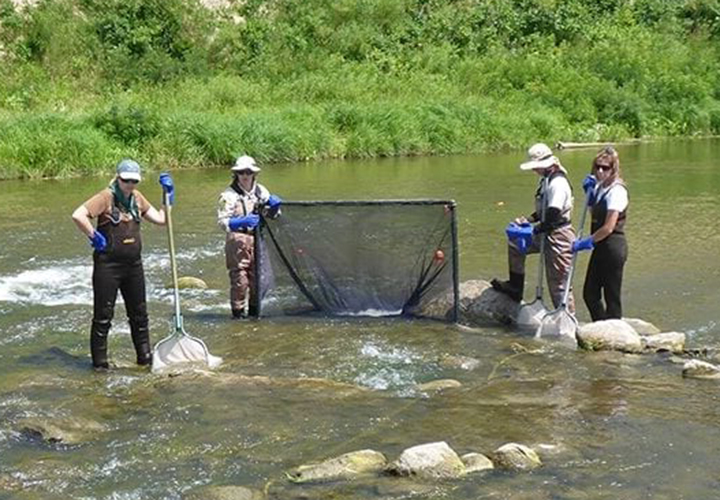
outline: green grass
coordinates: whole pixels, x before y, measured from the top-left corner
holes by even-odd
[[[192,0],[43,0],[36,7],[17,12],[7,0],[0,0],[0,178],[73,176],[104,172],[122,156],[132,156],[153,169],[225,165],[240,153],[252,154],[263,162],[330,158],[463,153],[522,148],[535,141],[608,141],[640,137],[720,134],[720,6],[716,0],[507,0],[304,0],[249,0],[220,11],[208,11]]]

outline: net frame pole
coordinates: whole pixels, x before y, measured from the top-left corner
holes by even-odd
[[[252,293],[250,295],[250,300],[253,307],[251,309],[253,313],[252,317],[258,319],[261,314],[261,288],[260,290],[261,278],[262,245],[261,243],[263,231],[261,230],[264,223],[262,217],[260,223],[254,232],[253,251],[254,255],[253,264],[254,271],[253,276],[253,286]]]
[[[460,291],[459,289],[459,252],[458,235],[457,212],[457,205],[455,201],[452,201],[449,206],[451,211],[451,227],[452,251],[453,297],[452,322],[456,324],[459,320]]]

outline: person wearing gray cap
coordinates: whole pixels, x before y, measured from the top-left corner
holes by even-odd
[[[516,218],[508,229],[508,234],[511,238],[508,244],[509,280],[505,281],[494,279],[490,282],[494,289],[507,295],[519,303],[523,298],[525,275],[525,255],[539,252],[541,238],[545,238],[545,264],[548,287],[554,306],[558,307],[562,301],[564,289],[572,259],[572,246],[575,239],[575,233],[571,225],[571,214],[573,203],[573,196],[566,170],[547,145],[539,143],[532,146],[528,151],[528,160],[519,166],[521,170],[533,170],[540,178],[535,195],[535,211],[529,216]],[[569,312],[574,313],[574,297],[570,291],[567,304]]]
[[[138,163],[130,159],[123,159],[117,164],[115,177],[110,185],[80,205],[71,216],[80,230],[88,237],[93,248],[93,289],[94,305],[90,339],[90,345],[93,367],[108,370],[107,339],[114,313],[118,289],[123,296],[138,365],[149,365],[152,360],[149,334],[144,272],[141,256],[140,224],[143,219],[158,225],[166,225],[165,209],[157,211],[136,188],[141,179],[141,169]],[[168,193],[169,202],[174,203],[174,184],[169,174],[162,173],[159,180],[163,190]],[[97,219],[97,228],[93,227],[92,219]]]
[[[238,158],[230,169],[233,175],[232,183],[221,193],[218,203],[217,215],[218,225],[226,234],[225,253],[230,282],[230,304],[233,318],[238,319],[257,315],[249,296],[256,292],[252,287],[254,279],[254,245],[255,231],[260,222],[260,215],[272,218],[279,217],[282,200],[256,181],[256,176],[262,170],[251,156],[243,155]]]

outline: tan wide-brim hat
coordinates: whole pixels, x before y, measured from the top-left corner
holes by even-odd
[[[253,173],[257,173],[261,171],[261,168],[257,166],[255,160],[250,156],[245,155],[238,157],[231,169],[232,172],[240,171],[249,170],[253,172]]]
[[[555,165],[560,165],[558,158],[554,156],[552,151],[545,143],[537,143],[528,150],[528,161],[521,164],[519,169],[524,170],[545,169]]]

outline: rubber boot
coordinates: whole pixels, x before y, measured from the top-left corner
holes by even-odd
[[[511,272],[509,274],[510,279],[507,281],[501,281],[497,279],[493,279],[491,282],[493,289],[499,292],[507,295],[516,302],[519,302],[523,299],[525,275],[517,273]]]
[[[253,318],[257,318],[258,316],[258,308],[255,300],[253,296],[252,295],[249,299],[248,306],[248,317]]]
[[[99,321],[93,320],[91,329],[90,340],[90,347],[93,367],[97,369],[109,369],[109,365],[107,357],[107,337],[112,323],[108,320],[101,320]]]
[[[243,319],[247,318],[247,314],[246,314],[244,309],[234,309],[234,308],[230,311],[232,311],[232,315],[233,319]]]
[[[150,346],[148,322],[147,318],[141,318],[139,319],[133,319],[129,321],[130,325],[133,344],[135,348],[137,364],[143,366],[152,364],[152,354]]]

